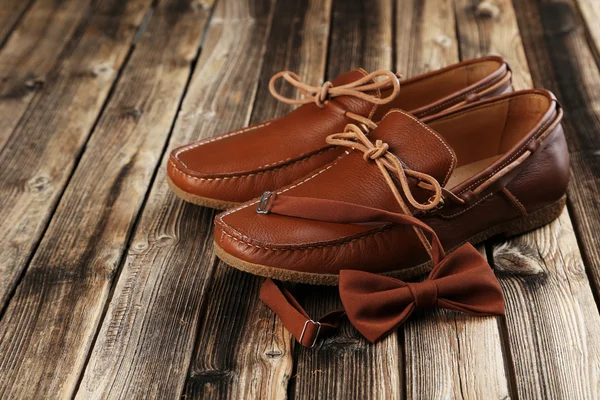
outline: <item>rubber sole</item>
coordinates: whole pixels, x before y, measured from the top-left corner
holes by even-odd
[[[338,274],[322,274],[296,271],[258,264],[251,263],[240,259],[226,252],[215,241],[214,246],[215,254],[228,265],[240,270],[251,274],[283,281],[317,285],[338,285]],[[507,237],[516,236],[548,224],[559,217],[566,203],[566,195],[560,200],[533,212],[524,217],[517,218],[497,225],[475,235],[451,249],[448,254],[466,242],[470,242],[474,245],[481,243],[492,237],[500,235]],[[422,275],[431,270],[433,262],[429,261],[414,267],[381,274],[402,279],[407,279]]]
[[[168,185],[173,193],[178,197],[187,202],[197,205],[216,209],[221,210],[227,210],[243,203],[229,202],[216,199],[207,198],[188,193],[181,189],[173,183],[171,179],[167,176]]]

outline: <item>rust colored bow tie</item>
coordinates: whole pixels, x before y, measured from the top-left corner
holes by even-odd
[[[435,307],[459,311],[479,316],[496,315],[504,315],[504,303],[500,286],[490,267],[480,254],[469,244],[465,244],[442,260],[431,272],[427,279],[421,282],[409,283],[393,278],[356,270],[343,270],[340,274],[339,291],[346,314],[353,326],[370,341],[375,342],[404,323],[416,309]]]

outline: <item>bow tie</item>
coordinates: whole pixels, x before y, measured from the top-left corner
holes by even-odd
[[[504,315],[504,303],[500,286],[496,278],[488,264],[472,245],[465,244],[442,260],[431,272],[427,279],[421,282],[409,283],[393,278],[356,270],[344,270],[340,272],[339,291],[346,314],[354,327],[370,341],[375,342],[405,322],[416,309],[430,308],[434,307],[459,311],[479,316]]]

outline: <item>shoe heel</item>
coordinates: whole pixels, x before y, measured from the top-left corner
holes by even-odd
[[[551,222],[560,216],[566,204],[566,196],[563,196],[561,199],[554,203],[550,204],[535,211],[522,218],[508,223],[504,236],[509,237],[519,235],[545,225]]]

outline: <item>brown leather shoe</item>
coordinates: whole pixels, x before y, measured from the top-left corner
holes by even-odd
[[[327,143],[345,148],[343,155],[299,182],[217,216],[215,220],[215,248],[218,256],[232,266],[251,273],[283,280],[317,284],[337,284],[339,270],[356,269],[405,277],[425,272],[429,267],[432,248],[425,236],[431,226],[445,248],[451,250],[466,242],[477,243],[499,234],[514,235],[546,224],[558,216],[563,209],[569,174],[569,156],[560,120],[562,112],[553,95],[545,90],[527,90],[485,100],[423,119],[427,124],[400,110],[391,110],[367,138],[360,128],[349,124],[344,133],[328,136]],[[425,226],[406,226],[401,217],[412,213]]]
[[[259,196],[266,190],[273,190],[288,184],[337,158],[344,151],[327,144],[324,139],[332,133],[341,132],[348,123],[355,123],[367,132],[377,126],[371,121],[377,121],[391,109],[399,108],[408,111],[421,118],[479,99],[512,91],[510,70],[500,57],[487,57],[458,64],[404,81],[399,97],[399,84],[396,75],[389,71],[378,71],[370,75],[361,69],[345,73],[331,83],[326,82],[322,87],[311,87],[300,82],[295,74],[286,72],[275,75],[270,86],[273,95],[281,101],[302,106],[281,118],[190,144],[173,150],[167,166],[168,178],[172,190],[180,197],[192,203],[222,209],[231,207]],[[283,78],[299,89],[305,98],[300,100],[284,98],[275,91],[275,80]],[[384,80],[373,81],[374,76],[383,76]]]

